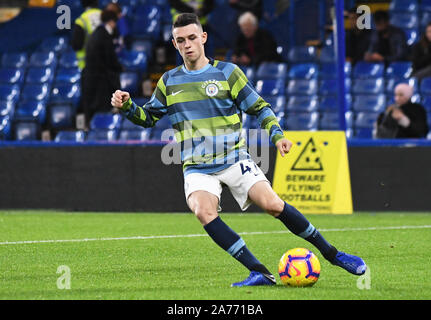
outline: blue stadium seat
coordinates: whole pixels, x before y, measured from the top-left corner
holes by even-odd
[[[90,131],[89,131],[87,136],[86,141],[93,142],[113,142],[117,140],[118,132],[117,130],[92,130]]]
[[[413,13],[417,12],[419,8],[419,4],[417,0],[392,0],[389,7],[390,12],[394,13],[395,12]],[[422,3],[425,0],[421,0]]]
[[[152,58],[153,54],[153,47],[154,45],[152,41],[151,40],[143,39],[136,39],[135,41],[134,39],[131,45],[131,50],[133,51],[140,52],[144,52],[150,60]]]
[[[42,52],[36,51],[30,56],[30,60],[29,62],[30,66],[39,67],[55,67],[57,62],[56,56],[54,52],[50,51],[51,52]]]
[[[426,11],[431,12],[431,0],[421,0],[420,3],[420,10],[421,12]],[[399,1],[401,0],[397,0]]]
[[[425,109],[426,109],[427,113],[431,113],[431,96],[424,96],[423,98],[422,96],[421,103]],[[0,108],[0,115],[2,115],[1,110]]]
[[[60,58],[59,61],[59,66],[65,68],[69,68],[78,67],[78,63],[76,58],[76,54],[73,50],[69,50],[62,53]]]
[[[320,79],[336,79],[337,77],[337,68],[335,64],[333,63],[323,63],[320,65],[320,69],[319,73]],[[352,66],[350,62],[346,62],[344,70],[346,79],[347,78],[351,78],[352,70]]]
[[[70,104],[56,104],[50,106],[49,111],[49,123],[52,128],[69,128],[73,127],[75,119],[76,114],[75,107]]]
[[[426,27],[431,20],[431,0],[428,0],[430,5],[429,9],[430,10],[426,11],[421,10],[420,26],[420,30],[425,30]]]
[[[131,131],[134,130],[139,130],[143,129],[143,127],[133,123],[133,122],[124,117],[123,118],[122,124],[121,126],[121,130]]]
[[[356,118],[354,123],[355,127],[355,129],[360,128],[368,128],[373,129],[374,125],[375,124],[379,114],[378,113],[370,112],[359,112],[356,114]]]
[[[40,44],[37,49],[37,51],[41,51],[46,52],[44,51],[59,53],[65,51],[68,47],[68,41],[69,41],[66,37],[60,36],[53,36],[51,37],[45,38]]]
[[[414,28],[410,29],[403,29],[406,35],[407,43],[408,46],[411,46],[418,42],[420,35],[420,33],[419,28]]]
[[[335,47],[333,46],[326,46],[321,49],[321,50],[319,58],[321,64],[322,63],[331,63],[331,64],[335,63],[336,60],[335,59],[336,54],[335,53]]]
[[[18,100],[20,92],[20,88],[18,85],[14,84],[0,84],[0,101],[8,101],[15,102]]]
[[[107,113],[105,113],[100,112],[95,114],[91,120],[90,125],[90,129],[93,130],[118,130],[120,129],[122,120],[121,115],[117,114]]]
[[[162,13],[160,7],[155,5],[148,5],[144,4],[137,6],[133,13],[134,15],[132,25],[132,32],[135,37],[141,37],[156,40],[160,37],[161,33],[161,15]]]
[[[285,123],[287,130],[318,130],[319,114],[318,112],[312,112],[310,113],[296,113],[288,114]]]
[[[319,67],[317,64],[313,63],[298,63],[300,64],[295,64],[291,65],[291,66],[288,73],[288,77],[291,79],[304,79],[306,80],[317,79],[319,75]]]
[[[316,95],[318,92],[318,80],[314,79],[310,80],[290,80],[287,87],[287,92],[288,96],[295,95]]]
[[[379,78],[377,79],[360,79],[354,80],[352,88],[352,93],[353,95],[364,94],[381,94],[385,92],[385,82],[383,78]]]
[[[319,123],[319,129],[322,130],[337,130],[340,128],[339,115],[340,117],[338,110],[335,110],[331,111],[326,111],[321,113],[321,117]],[[352,128],[353,124],[353,113],[349,111],[345,113],[346,128]]]
[[[125,71],[141,72],[145,72],[147,68],[147,58],[146,53],[142,52],[123,50],[119,56],[119,59],[121,63],[125,69]]]
[[[384,111],[387,105],[386,96],[387,95],[381,94],[377,95],[358,95],[354,96],[353,101],[352,109],[355,111],[376,112],[378,113]]]
[[[287,105],[287,110],[288,114],[297,112],[300,113],[318,111],[318,97],[316,96],[290,96]]]
[[[17,104],[14,119],[17,120],[32,120],[36,121],[41,124],[44,124],[46,120],[47,109],[45,101],[35,100],[25,100],[27,101],[22,101]]]
[[[256,74],[256,79],[285,79],[286,77],[288,68],[286,63],[267,62],[263,62],[258,68]]]
[[[80,143],[85,141],[85,132],[81,130],[77,130],[79,131],[59,131],[56,136],[54,140],[56,142],[74,142],[74,143],[78,142]]]
[[[270,95],[273,96],[284,95],[285,89],[285,81],[281,79],[276,80],[274,79],[268,79],[264,80],[258,80],[255,87],[258,94],[262,96],[266,96]]]
[[[12,122],[10,116],[6,115],[5,116],[1,115],[0,116],[0,140],[10,140],[12,136]]]
[[[50,103],[71,103],[75,105],[79,102],[80,94],[80,86],[77,84],[72,84],[54,83],[53,87],[51,91],[50,100],[49,98]]]
[[[2,57],[2,64],[1,62],[2,67],[19,68],[23,68],[27,66],[28,62],[28,58],[26,53],[20,52],[16,52],[18,53],[4,53]]]
[[[281,112],[285,112],[286,106],[286,97],[283,95],[279,96],[263,96],[262,98],[271,105],[271,108],[276,115]]]
[[[13,130],[13,136],[14,140],[21,141],[30,141],[39,140],[40,132],[40,124],[34,121],[18,121],[14,123]]]
[[[356,128],[354,132],[355,132],[354,136],[356,137],[354,138],[365,139],[369,139],[373,138],[373,133],[374,129],[372,128]]]
[[[118,140],[121,141],[143,141],[150,140],[150,136],[151,130],[147,128],[144,128],[140,127],[143,129],[137,130],[121,130],[119,136]]]
[[[339,108],[338,105],[337,95],[332,95],[330,96],[321,96],[320,99],[319,106],[319,110],[325,112],[337,112]],[[347,110],[351,109],[352,100],[352,96],[350,95],[346,95],[345,100],[346,100]]]
[[[309,46],[295,46],[289,50],[288,57],[288,61],[291,63],[296,63],[315,62],[317,59],[317,53],[315,47]]]
[[[391,24],[403,29],[411,29],[418,28],[419,26],[419,20],[417,15],[415,14],[410,13],[406,12],[395,12],[397,13],[392,13],[390,19]]]
[[[71,10],[76,10],[80,12],[81,12],[85,9],[82,6],[80,1],[76,0],[57,0],[56,3],[57,6],[64,5],[70,6]]]
[[[288,43],[287,42],[285,43],[279,43],[277,46],[277,52],[282,59],[282,61],[288,61],[289,47]]]
[[[14,68],[4,67],[6,68],[0,68],[0,84],[4,83],[5,84],[15,84],[20,85],[23,83],[24,79],[24,69]]]
[[[350,128],[347,128],[345,132],[346,134],[346,139],[350,139],[354,138],[354,129]]]
[[[353,78],[356,79],[382,78],[384,77],[385,68],[384,63],[373,63],[361,61],[358,61],[353,68]]]
[[[139,84],[138,78],[138,74],[135,72],[124,72],[120,74],[120,77],[121,89],[128,92],[133,95],[137,93]]]
[[[38,84],[26,83],[23,87],[21,91],[20,98],[22,100],[39,100],[39,101],[48,99],[49,93],[49,85],[45,83],[41,84]]]
[[[407,79],[411,76],[412,72],[412,62],[408,61],[397,61],[399,62],[394,62],[390,63],[386,69],[385,75],[387,79],[391,78],[400,79]]]
[[[420,89],[420,94],[424,96],[431,95],[431,77],[427,77],[427,78],[422,79],[419,89]]]
[[[386,86],[385,90],[387,94],[393,95],[394,94],[394,90],[397,85],[402,83],[406,83],[413,87],[415,93],[419,91],[419,89],[418,80],[415,78],[406,79],[388,78],[386,82]]]
[[[169,142],[174,141],[173,132],[173,130],[165,131],[161,129],[156,128],[152,128],[150,134],[150,140],[153,140],[165,142]]]
[[[57,69],[57,72],[55,78],[55,82],[58,83],[69,83],[71,84],[80,82],[81,74],[80,70],[76,67],[68,68],[61,67]]]
[[[3,117],[8,116],[11,118],[13,117],[15,109],[15,102],[11,101],[0,101],[0,117]]]
[[[332,95],[336,95],[338,92],[338,81],[334,79],[324,79],[320,81],[319,91],[319,95],[324,96]],[[346,93],[350,93],[351,91],[351,79],[347,78],[345,80],[345,89]]]
[[[48,83],[48,84],[52,82],[54,78],[54,69],[50,67],[29,67],[27,71],[26,79],[26,83],[32,83],[37,84],[44,83]]]

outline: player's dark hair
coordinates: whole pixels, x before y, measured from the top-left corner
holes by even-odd
[[[86,8],[87,7],[98,7],[98,0],[81,0],[81,3],[82,7]]]
[[[374,21],[376,24],[381,23],[386,23],[390,21],[390,19],[389,15],[387,11],[379,10],[374,13]]]
[[[117,13],[111,10],[106,10],[106,9],[102,11],[101,15],[101,19],[102,23],[106,23],[110,21],[114,21],[117,22],[118,18],[118,17]]]
[[[183,13],[179,15],[178,16],[174,22],[172,28],[175,29],[173,28],[183,27],[191,24],[195,24],[202,29],[202,26],[197,15],[193,13]]]

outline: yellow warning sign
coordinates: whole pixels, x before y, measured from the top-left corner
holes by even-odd
[[[344,131],[319,131],[315,132],[297,131],[289,131],[284,134],[293,144],[292,149],[284,158],[277,154],[273,182],[273,187],[276,193],[285,201],[294,206],[303,213],[318,213],[351,214],[353,210],[346,140]]]

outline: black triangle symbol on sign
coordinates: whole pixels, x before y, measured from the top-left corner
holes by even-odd
[[[313,138],[310,139],[305,146],[296,160],[291,169],[291,170],[306,171],[323,171],[323,166],[321,162],[321,152],[317,149],[315,144]]]

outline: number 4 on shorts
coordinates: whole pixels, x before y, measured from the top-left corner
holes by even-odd
[[[242,175],[243,175],[248,172],[251,172],[251,168],[247,165],[245,165],[242,163],[240,163],[241,171],[242,171]]]

